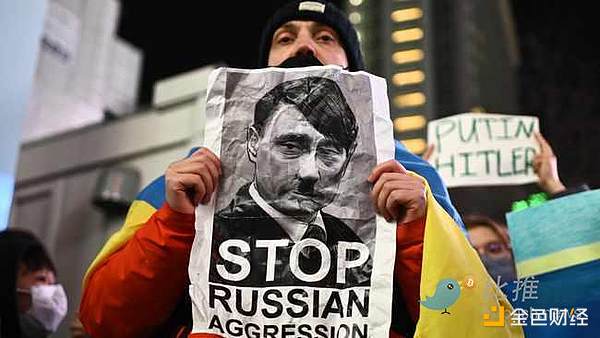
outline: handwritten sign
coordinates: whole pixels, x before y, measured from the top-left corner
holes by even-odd
[[[523,184],[537,181],[532,165],[533,158],[538,151],[538,147],[533,134],[539,130],[538,118],[533,116],[473,113],[464,113],[429,122],[428,127],[428,143],[434,145],[434,151],[429,161],[438,171],[443,178],[448,187]]]

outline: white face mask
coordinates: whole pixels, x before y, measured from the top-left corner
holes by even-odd
[[[58,284],[52,285],[40,285],[32,286],[30,290],[17,289],[18,292],[30,293],[32,304],[27,313],[40,322],[45,329],[50,332],[55,332],[67,313],[67,298],[62,285]]]

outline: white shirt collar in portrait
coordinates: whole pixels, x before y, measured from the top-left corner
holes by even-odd
[[[280,225],[289,236],[293,242],[297,242],[302,239],[308,227],[308,223],[299,220],[293,217],[285,215],[268,204],[260,195],[256,189],[254,181],[249,188],[249,193],[252,198],[257,204],[263,210]],[[324,224],[320,210],[311,224],[315,224],[319,226],[327,233]]]

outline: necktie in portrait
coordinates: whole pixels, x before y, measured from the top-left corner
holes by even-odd
[[[299,265],[303,272],[310,274],[314,273],[318,270],[321,265],[321,260],[322,258],[318,249],[312,246],[309,246],[302,249],[301,254],[299,258]],[[306,239],[310,238],[315,239],[322,242],[322,243],[326,244],[326,233],[322,226],[315,224],[309,224],[309,225],[302,239]]]

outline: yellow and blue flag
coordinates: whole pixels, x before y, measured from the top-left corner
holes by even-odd
[[[425,229],[420,291],[421,305],[419,319],[414,337],[424,338],[443,337],[524,337],[521,327],[511,326],[508,314],[513,311],[511,304],[495,282],[488,274],[477,253],[471,246],[461,229],[456,223],[432,196],[430,189],[427,186],[427,215]],[[456,292],[456,284],[459,284],[460,292]],[[430,306],[432,296],[435,306]],[[443,299],[436,300],[443,293]],[[442,306],[446,306],[441,309],[435,309]]]
[[[141,191],[131,205],[128,212],[124,223],[120,230],[113,234],[106,243],[90,265],[86,273],[84,280],[84,284],[92,271],[112,254],[123,246],[135,233],[165,202],[165,177],[161,176],[152,182]]]
[[[558,337],[565,338],[600,337],[600,323],[598,319],[600,308],[600,233],[600,189],[571,195],[548,201],[538,206],[512,212],[506,215],[511,237],[518,277],[517,285],[508,285],[507,292],[515,308],[522,309],[530,317],[525,320],[524,330],[528,337]]]

